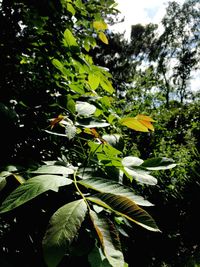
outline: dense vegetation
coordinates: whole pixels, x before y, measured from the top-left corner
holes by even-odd
[[[110,33],[108,25],[114,23],[117,13],[114,0],[12,1],[3,1],[0,7],[0,22],[2,26],[0,34],[0,116],[1,120],[0,197],[1,204],[0,211],[0,263],[1,267],[18,266],[41,266],[56,267],[81,265],[94,267],[157,266],[196,266],[200,263],[198,227],[200,222],[197,215],[200,185],[199,181],[199,118],[200,112],[199,93],[191,90],[189,83],[191,76],[199,67],[199,41],[200,17],[199,0],[188,0],[182,6],[174,2],[169,3],[163,22],[163,32],[158,34],[158,25],[133,25],[130,43],[120,35]]]

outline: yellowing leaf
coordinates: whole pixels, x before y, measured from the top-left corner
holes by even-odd
[[[98,37],[99,35],[99,39],[105,44],[108,44],[108,40],[106,36],[103,32],[99,32]]]
[[[153,131],[154,131],[154,128],[151,122],[155,122],[155,120],[154,120],[150,117],[145,115],[139,114],[135,117],[140,123],[141,123],[149,129]]]
[[[134,118],[137,118],[139,120],[145,120],[146,121],[155,122],[155,120],[154,120],[150,117],[146,115],[139,114]]]
[[[126,126],[131,129],[136,130],[134,131],[148,132],[148,128],[145,126],[139,121],[135,118],[131,117],[126,117],[128,118],[124,118],[119,122],[123,125]]]
[[[150,130],[154,131],[154,126],[153,128],[152,122],[154,122],[154,120],[150,117],[145,115],[139,114],[135,117],[129,117],[121,119],[120,123],[123,125],[127,126],[127,127],[137,131],[146,132],[148,132]]]
[[[106,30],[108,28],[107,24],[103,21],[94,21],[93,23],[93,27],[97,30]]]

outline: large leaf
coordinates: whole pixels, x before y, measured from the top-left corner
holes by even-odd
[[[127,126],[127,127],[132,129],[136,131],[147,132],[148,132],[148,128],[142,124],[135,118],[131,117],[126,117],[128,118],[124,118],[120,120],[120,123],[125,126]]]
[[[5,199],[0,208],[0,213],[8,212],[9,211],[31,200],[41,194],[49,190],[51,190],[57,192],[60,186],[70,185],[73,181],[69,179],[62,176],[54,175],[40,175],[32,178],[28,180],[24,183],[22,184],[18,187]]]
[[[129,156],[125,157],[122,159],[122,164],[124,167],[139,166],[144,162],[143,160],[137,157]]]
[[[77,234],[85,217],[87,210],[87,206],[84,200],[82,198],[81,200],[77,200],[69,203],[63,206],[56,211],[51,218],[49,224],[48,228],[43,239],[43,244],[44,256],[46,263],[48,267],[56,267],[63,257],[72,242]]]
[[[97,233],[102,247],[105,255],[109,263],[114,267],[123,267],[124,265],[124,261],[123,254],[121,250],[120,242],[117,230],[115,228],[114,224],[112,223],[107,219],[92,211],[90,211],[90,216],[93,223],[95,229]]]
[[[138,205],[145,206],[151,206],[152,204],[148,201],[143,198],[143,197],[135,195],[133,191],[128,187],[120,184],[114,181],[102,178],[88,178],[77,182],[84,186],[88,188],[90,188],[96,191],[98,191],[104,193],[112,193],[112,194],[124,196],[133,201]]]
[[[157,179],[151,175],[146,171],[139,169],[128,167],[124,167],[124,172],[128,174],[128,177],[132,177],[133,178],[137,181],[144,184],[155,185],[157,184]]]
[[[95,245],[91,252],[90,252],[88,256],[88,260],[90,264],[91,267],[111,267],[111,266],[106,258],[103,253],[103,252],[100,247],[98,247]]]
[[[71,168],[68,168],[64,166],[52,165],[44,165],[40,167],[36,170],[30,172],[32,173],[43,174],[58,174],[67,175],[75,173],[73,172],[75,171]]]
[[[92,197],[88,197],[87,199],[114,212],[119,215],[124,217],[133,222],[151,231],[155,231],[159,232],[160,231],[152,217],[145,211],[132,201],[129,198],[122,196],[109,193],[99,193]]]
[[[141,167],[143,167],[148,170],[163,170],[172,168],[176,166],[176,163],[175,165],[174,160],[168,158],[162,157],[158,157],[160,158],[151,158],[144,161],[141,165]]]

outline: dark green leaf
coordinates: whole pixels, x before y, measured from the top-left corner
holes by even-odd
[[[75,173],[73,172],[75,171],[71,168],[68,168],[63,166],[53,165],[44,165],[40,167],[36,170],[30,172],[32,173],[41,174],[58,174],[67,175]]]
[[[158,157],[160,158],[151,158],[144,161],[141,165],[141,167],[143,167],[149,170],[163,170],[172,168],[176,166],[176,165],[172,159],[163,157]]]
[[[18,187],[5,199],[0,208],[0,213],[8,212],[9,211],[31,200],[41,194],[49,190],[51,190],[57,192],[60,186],[70,185],[73,181],[69,179],[62,176],[54,175],[39,175],[28,180],[24,183],[22,184]]]
[[[131,200],[135,202],[138,205],[147,206],[151,206],[152,204],[148,201],[143,198],[143,197],[135,195],[133,191],[128,187],[120,184],[114,181],[102,178],[87,178],[89,179],[85,179],[78,182],[79,183],[88,188],[90,188],[96,191],[98,191],[104,193],[111,193],[116,195],[120,195],[126,197]]]
[[[102,247],[105,255],[109,263],[114,267],[123,267],[124,265],[123,253],[122,252],[119,238],[118,233],[113,223],[107,219],[92,211],[90,211],[90,216],[93,223],[95,229],[97,233]]]
[[[107,209],[109,209],[119,215],[124,217],[133,222],[151,231],[160,231],[157,226],[155,222],[151,216],[132,201],[126,197],[113,194],[109,193],[99,193],[92,197],[88,197],[87,199],[92,201],[97,204],[106,208]]]
[[[50,220],[48,228],[43,239],[43,247],[45,260],[48,267],[56,267],[61,260],[71,244],[78,232],[85,217],[87,210],[87,206],[84,200],[80,199],[82,200],[77,200],[69,203],[58,209],[53,215]]]

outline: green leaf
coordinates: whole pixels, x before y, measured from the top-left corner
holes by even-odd
[[[109,209],[119,215],[124,217],[133,222],[147,229],[147,230],[159,232],[160,231],[152,217],[145,211],[132,201],[126,197],[109,193],[99,193],[92,197],[88,197],[87,199],[107,209]]]
[[[97,108],[93,105],[86,102],[77,101],[76,104],[76,110],[79,116],[83,116],[88,117],[92,115],[94,112],[95,114],[96,109]]]
[[[76,39],[73,35],[71,31],[68,29],[66,29],[64,33],[64,39],[66,43],[66,45],[70,47],[75,46],[73,47],[78,47],[78,45],[76,41]]]
[[[163,170],[170,169],[176,166],[176,164],[175,164],[173,159],[162,157],[163,158],[159,157],[160,158],[151,158],[146,160],[142,163],[141,167],[143,167],[148,170]]]
[[[107,219],[103,217],[91,210],[90,212],[90,216],[93,223],[95,229],[97,233],[102,247],[105,255],[109,263],[114,267],[123,267],[124,265],[124,261],[123,254],[121,250],[121,247],[118,233],[113,223]]]
[[[83,93],[84,95],[85,91],[83,87],[83,85],[72,83],[68,85],[71,90],[82,95]]]
[[[22,184],[18,187],[5,199],[0,208],[0,213],[8,212],[9,211],[33,199],[39,195],[49,190],[53,191],[58,192],[59,187],[62,186],[68,185],[72,183],[72,180],[69,179],[62,176],[54,175],[40,175],[32,178],[28,180],[24,183]]]
[[[101,87],[106,91],[111,94],[114,92],[114,89],[110,81],[105,79],[101,79],[100,82]]]
[[[153,204],[146,200],[141,196],[135,195],[133,191],[128,187],[111,180],[106,179],[102,178],[88,178],[77,182],[84,186],[91,189],[104,193],[112,193],[112,194],[124,196],[136,203],[137,205],[146,206],[152,206]]]
[[[0,191],[3,190],[3,189],[6,185],[7,184],[6,177],[4,177],[0,176]]]
[[[53,58],[52,63],[56,68],[61,70],[64,66],[58,59],[54,59]]]
[[[30,172],[32,173],[41,174],[59,174],[66,175],[73,174],[74,172],[74,170],[70,168],[64,167],[66,166],[50,165],[44,165],[40,167],[36,170]]]
[[[68,94],[67,97],[67,109],[73,114],[74,114],[76,110],[75,106],[75,102],[70,94]]]
[[[49,222],[48,228],[44,236],[43,241],[43,248],[45,261],[48,267],[56,267],[61,260],[71,244],[78,232],[85,217],[87,210],[87,206],[84,200],[82,198],[81,200],[77,200],[69,203],[63,206],[56,211],[51,218]]]
[[[111,267],[111,266],[106,258],[103,253],[101,249],[102,248],[100,248],[95,245],[93,249],[88,256],[88,260],[91,266],[92,267]]]
[[[137,157],[129,156],[125,157],[122,159],[122,165],[125,167],[140,166],[144,161],[141,159]]]
[[[68,3],[67,4],[67,10],[74,16],[76,12],[72,4]]]
[[[104,30],[108,29],[108,28],[107,24],[103,21],[94,21],[93,23],[93,27],[97,30]]]
[[[108,44],[109,43],[107,37],[104,32],[100,31],[102,32],[99,32],[98,36],[101,41],[105,44]]]
[[[129,167],[124,167],[125,173],[127,172],[128,176],[130,176],[136,180],[137,181],[144,184],[155,185],[157,184],[157,179],[151,175],[147,174],[149,173],[145,171],[140,169],[136,169]]]
[[[99,85],[100,81],[100,76],[96,75],[98,74],[93,73],[89,73],[88,77],[88,81],[90,86],[92,90],[96,90]]]

